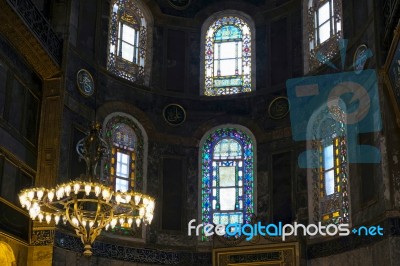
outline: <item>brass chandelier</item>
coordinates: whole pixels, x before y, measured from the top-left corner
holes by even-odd
[[[101,127],[99,123],[94,123],[91,128],[87,136],[78,142],[76,148],[78,154],[86,163],[86,174],[82,180],[75,180],[65,183],[59,184],[54,188],[50,188],[36,187],[22,190],[19,194],[19,199],[22,207],[27,209],[32,220],[36,220],[50,224],[53,220],[57,225],[61,219],[66,224],[68,223],[75,229],[76,235],[80,237],[84,247],[84,256],[92,256],[92,244],[103,229],[113,228],[118,224],[122,227],[130,227],[135,226],[139,227],[141,223],[150,224],[153,218],[153,214],[155,206],[154,198],[144,194],[137,192],[130,191],[124,192],[119,191],[115,192],[112,186],[107,185],[108,182],[101,181],[96,171],[99,163],[104,159],[109,158],[109,150],[108,145],[105,140],[101,137]]]

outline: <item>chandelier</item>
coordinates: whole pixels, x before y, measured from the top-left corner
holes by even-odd
[[[69,223],[75,230],[77,236],[79,236],[84,246],[84,256],[92,256],[92,244],[103,229],[113,228],[118,225],[122,227],[129,228],[133,226],[139,227],[141,223],[150,224],[153,218],[153,214],[155,206],[154,198],[138,192],[130,191],[123,192],[119,191],[115,192],[113,188],[107,184],[106,180],[101,180],[97,174],[97,166],[104,159],[109,158],[109,149],[107,143],[101,136],[101,127],[99,123],[93,123],[88,135],[77,143],[76,150],[79,155],[86,163],[86,175],[83,176],[83,180],[75,180],[65,183],[59,184],[53,188],[36,187],[22,190],[19,194],[19,199],[22,207],[27,209],[32,220],[36,220],[50,224],[53,220],[56,225],[61,221],[65,224]]]

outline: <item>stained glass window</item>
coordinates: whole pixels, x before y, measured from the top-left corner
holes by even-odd
[[[104,161],[102,166],[104,183],[114,187],[114,191],[129,191],[133,190],[139,192],[144,191],[145,167],[145,160],[147,148],[147,137],[143,128],[136,119],[126,114],[120,113],[113,113],[105,118],[104,127],[105,139],[109,144],[111,151],[110,159]],[[113,233],[138,238],[144,238],[143,230],[139,229],[134,230],[130,227],[120,226],[116,226],[111,230]]]
[[[110,144],[111,150],[111,157],[110,161],[105,163],[104,168],[104,175],[109,177],[109,183],[114,186],[115,191],[127,191],[134,188],[142,190],[143,160],[143,137],[137,125],[131,120],[123,116],[115,116],[107,122],[105,129],[106,134],[106,138]]]
[[[202,195],[202,220],[203,224],[208,224],[212,223],[216,224],[241,223],[249,223],[254,210],[253,194],[254,178],[254,158],[253,141],[247,134],[242,131],[235,128],[222,128],[214,131],[206,138],[202,147],[201,167],[202,173],[202,183],[201,187]]]
[[[315,34],[314,38],[310,41],[310,49],[314,49],[317,46],[323,43],[333,36],[337,34],[341,29],[341,14],[335,14],[339,12],[338,8],[334,8],[334,2],[339,2],[334,0],[328,0],[321,3],[321,1],[313,7],[314,23],[314,30]]]
[[[204,94],[208,96],[224,95],[235,94],[245,92],[250,92],[252,83],[251,78],[251,55],[252,51],[251,44],[251,31],[249,25],[241,18],[234,16],[226,16],[217,19],[210,25],[206,33],[205,40],[205,79]]]
[[[338,52],[338,39],[342,38],[342,0],[306,0],[308,3],[307,29],[309,38],[309,51],[306,52],[309,56],[310,70],[320,65],[321,65],[321,58],[330,59]],[[321,53],[320,59],[317,61],[317,55]]]
[[[318,115],[314,123],[313,134],[314,160],[318,161],[318,168],[313,169],[314,217],[314,222],[322,222],[325,224],[332,223],[336,224],[343,223],[349,223],[350,219],[349,214],[349,189],[347,151],[345,115],[342,109],[336,106],[327,108]]]
[[[111,4],[110,24],[109,33],[108,70],[113,73],[121,77],[134,82],[142,82],[144,77],[144,67],[146,54],[147,26],[146,20],[142,11],[138,4],[137,0],[113,0]]]
[[[111,161],[111,180],[114,185],[115,191],[120,191],[124,192],[129,190],[134,187],[135,158],[135,149],[136,135],[131,127],[125,124],[119,123],[114,126],[111,133],[112,138]]]

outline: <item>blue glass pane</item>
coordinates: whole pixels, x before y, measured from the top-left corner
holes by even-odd
[[[214,87],[224,87],[237,86],[241,86],[242,84],[242,79],[239,77],[240,78],[234,77],[230,78],[215,78],[214,81]]]
[[[222,213],[221,213],[216,212],[214,213],[213,214],[213,221],[211,221],[215,224],[225,224],[225,225],[229,223],[243,223],[243,213],[241,212]]]
[[[331,170],[325,173],[325,192],[327,196],[333,194],[334,192],[334,170]]]
[[[330,146],[324,147],[324,169],[328,169],[332,168],[334,163],[333,152],[333,145],[328,145]]]
[[[241,39],[242,38],[242,34],[241,30],[237,27],[232,25],[229,25],[221,27],[215,34],[214,37],[215,42],[216,41],[226,41],[230,40]]]

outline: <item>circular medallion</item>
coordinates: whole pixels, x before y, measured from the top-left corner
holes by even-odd
[[[177,104],[170,104],[166,106],[163,111],[163,116],[166,122],[171,125],[174,126],[180,125],[181,124],[185,121],[186,117],[186,113],[184,108],[181,106]]]
[[[91,75],[87,70],[83,69],[82,69],[77,72],[77,82],[78,88],[81,94],[86,97],[93,95],[94,91],[94,83],[93,79]]]
[[[361,44],[356,50],[354,54],[353,63],[355,73],[357,74],[361,73],[361,72],[364,68],[368,58],[367,54],[368,48],[365,44]]]
[[[285,117],[288,114],[289,110],[289,105],[288,98],[286,97],[281,97],[283,96],[273,99],[268,108],[268,112],[269,116],[273,119],[281,119]]]
[[[168,0],[169,4],[174,8],[180,10],[186,9],[190,4],[191,0]]]

